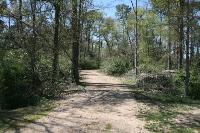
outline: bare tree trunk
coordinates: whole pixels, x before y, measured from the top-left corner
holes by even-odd
[[[94,46],[93,42],[91,43],[92,47],[91,51],[94,52]]]
[[[81,4],[85,1],[84,0],[80,0],[79,5],[79,18],[78,16],[79,20],[78,26],[79,36],[79,44],[80,46],[83,42],[83,31],[82,33],[83,25],[83,20],[81,20],[83,9],[83,4]],[[81,50],[83,50],[79,48],[79,56],[80,58],[78,59],[81,59]]]
[[[72,69],[73,81],[77,84],[79,84],[79,74],[78,65],[79,49],[79,35],[78,31],[79,27],[78,24],[79,26],[78,13],[78,1],[76,0],[72,0],[72,30],[73,34],[72,32],[73,36],[72,34],[73,39],[72,37],[73,42],[72,47]]]
[[[11,24],[11,20],[10,13],[9,13],[8,26],[9,31],[10,30]]]
[[[172,65],[171,60],[171,43],[170,38],[169,36],[168,45],[168,64],[167,62],[168,66],[167,64],[168,67],[167,67],[169,71],[172,67],[170,66]],[[170,35],[170,30],[169,33]]]
[[[190,32],[190,25],[189,27],[190,23],[189,25],[190,21],[189,15],[190,13],[189,4],[189,0],[187,0],[187,22],[186,37],[186,61],[185,70],[186,74],[185,81],[185,96],[188,96],[189,86],[189,85],[190,79],[189,81],[190,77],[190,66],[189,51],[189,46]]]
[[[180,45],[179,44],[181,43],[177,42],[176,43],[176,52],[175,50],[176,54],[176,69],[179,69],[179,47]]]
[[[162,35],[162,32],[161,27],[160,25],[160,29],[159,36],[160,36],[159,41],[159,45],[160,53],[159,53],[161,56],[162,52],[162,37],[161,39]],[[160,21],[162,24],[163,21],[162,14],[160,14]]]
[[[139,62],[139,56],[138,49],[139,51],[138,40],[138,10],[137,12],[138,6],[138,0],[135,1],[135,6],[136,6],[134,11],[135,13],[136,24],[135,25],[135,37],[136,41],[135,39],[135,45],[134,58],[135,72],[136,76],[140,73],[138,72]],[[132,0],[131,0],[132,6],[133,10],[134,9],[134,5]]]
[[[19,19],[17,21],[17,26],[18,30],[20,33],[21,35],[22,31],[22,0],[19,0]]]
[[[195,33],[191,35],[190,42],[191,42],[190,45],[191,43],[190,48],[190,52],[191,50],[190,55],[190,63],[191,65],[194,58],[194,54],[195,50],[194,52],[195,42],[195,35],[194,37],[195,34]],[[195,30],[194,27],[191,27],[190,29],[190,33],[193,33],[191,32]],[[192,17],[193,17],[193,16],[192,15]]]
[[[168,66],[168,70],[172,69],[171,68],[172,63],[171,62],[171,24],[170,11],[170,4],[168,1],[168,28],[169,26],[168,33],[168,62],[167,60],[168,64],[167,62]]]
[[[29,53],[30,55],[31,60],[30,64],[32,77],[32,87],[35,88],[36,86],[37,78],[38,80],[36,73],[36,45],[37,41],[36,26],[36,0],[32,0],[34,1],[31,1],[32,17],[32,21],[33,33],[33,37],[31,41],[32,45]]]
[[[99,34],[99,41],[98,54],[98,68],[100,68],[101,56],[101,48],[102,44],[101,37]],[[100,27],[99,28],[100,30]]]
[[[199,52],[200,42],[198,42],[197,45],[197,56],[199,56]]]
[[[53,63],[52,65],[53,69],[52,78],[52,82],[53,84],[58,76],[59,72],[59,32],[60,16],[60,0],[56,0],[54,7],[55,7],[55,21],[54,36],[54,41],[53,56]]]
[[[90,30],[86,31],[88,32],[87,35],[87,45],[88,43],[87,52],[91,51],[90,50],[90,42],[91,44],[90,35]]]
[[[180,0],[180,27],[179,25],[180,29],[179,27],[180,31],[179,30],[180,34],[179,32],[180,38],[179,37],[180,41],[179,44],[180,42],[179,47],[179,69],[182,69],[183,67],[183,51],[184,37],[184,33],[182,32],[184,32],[183,28],[184,28],[183,22],[183,18],[184,4],[184,0]]]

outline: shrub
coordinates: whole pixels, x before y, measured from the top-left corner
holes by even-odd
[[[198,59],[194,60],[194,64],[192,65],[192,69],[190,75],[190,82],[189,95],[194,99],[200,99],[200,66],[199,68],[200,64],[200,58],[196,58]]]
[[[113,58],[105,60],[102,64],[102,67],[100,67],[104,70],[103,71],[110,75],[120,75],[124,74],[130,70],[131,66],[130,68],[130,64],[128,60],[121,58]]]
[[[24,66],[21,64],[15,63],[11,61],[3,61],[5,62],[1,62],[0,67],[0,104],[1,108],[6,109],[12,109],[20,107],[23,107],[28,105],[32,105],[36,104],[39,100],[39,96],[32,94],[30,88],[30,82],[31,82],[28,77]]]
[[[190,85],[189,96],[194,99],[200,99],[200,82],[190,82]]]
[[[191,68],[190,75],[189,92],[189,96],[194,99],[200,99],[200,67],[199,69],[200,63],[200,59],[197,59],[193,61],[194,63]],[[184,94],[184,88],[185,74],[182,69],[181,71],[178,72],[174,77],[174,83],[176,88],[180,91],[181,91],[182,94]]]
[[[84,70],[88,70],[97,69],[99,68],[98,61],[99,60],[88,58],[81,60],[79,64],[79,67]]]
[[[162,66],[161,63],[162,65],[161,61],[156,61],[151,58],[147,57],[144,57],[146,58],[142,60],[140,64],[140,68],[141,72],[148,73],[158,73],[162,72],[162,71],[164,68],[163,64]]]
[[[60,95],[66,87],[69,84],[71,76],[71,61],[62,56],[60,56],[59,63],[59,76],[56,80],[53,86],[52,83],[52,61],[50,57],[46,56],[47,57],[43,56],[40,58],[40,62],[38,62],[37,67],[38,68],[37,71],[40,79],[42,83],[41,92],[40,97],[44,97],[50,99],[50,98],[54,98],[60,96]],[[64,86],[66,86],[65,87],[61,87]]]
[[[170,94],[176,94],[178,93],[176,89],[175,90],[173,84],[172,80],[171,75],[163,74],[143,74],[145,73],[141,74],[137,82],[137,84],[140,88],[140,86],[144,88],[145,90],[149,90],[153,91],[155,90],[159,91],[163,93]]]
[[[185,75],[183,71],[184,70],[180,70],[178,71],[173,75],[172,79],[175,89],[179,91],[180,94],[184,94],[184,85]]]

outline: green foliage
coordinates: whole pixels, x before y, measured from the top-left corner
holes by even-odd
[[[184,80],[185,78],[183,70],[179,70],[173,77],[172,80],[173,78],[173,83],[175,87],[180,93],[180,94],[184,94]]]
[[[196,99],[200,99],[200,66],[199,68],[200,64],[200,58],[196,58],[198,59],[194,60],[194,63],[192,67],[190,78],[190,87],[189,94],[192,98]]]
[[[184,97],[180,95],[174,95],[161,93],[158,91],[154,91],[148,90],[141,88],[134,88],[134,92],[136,100],[141,101],[142,101],[147,104],[146,105],[140,107],[140,111],[138,116],[139,118],[143,118],[147,121],[145,126],[149,131],[154,132],[160,132],[187,133],[191,133],[195,131],[199,130],[199,126],[198,121],[196,124],[195,122],[196,120],[191,117],[190,122],[191,120],[190,124],[176,122],[177,119],[182,118],[179,116],[184,116],[186,111],[188,112],[189,110],[199,108],[199,105],[200,101],[194,100]]]
[[[12,60],[5,60],[0,63],[0,107],[3,108],[11,109],[19,107],[23,107],[28,105],[32,105],[36,104],[39,100],[39,99],[38,95],[35,95],[31,93],[30,88],[31,88],[30,85],[31,82],[29,78],[26,70],[24,65],[21,63],[17,63]]]
[[[112,59],[108,59],[103,62],[101,67],[103,70],[105,72],[110,75],[121,75],[126,73],[127,71],[131,69],[130,62],[127,60],[123,58],[110,58]]]
[[[153,43],[154,34],[153,36],[152,33],[149,33],[151,37],[147,38],[144,37],[144,39],[142,43],[141,41],[140,50],[140,70],[145,73],[159,73],[163,71],[164,69],[164,64],[162,60],[161,56],[160,52],[161,54],[160,48]],[[148,42],[144,42],[145,39]]]
[[[105,129],[107,130],[111,130],[112,128],[112,124],[108,123],[107,122]]]
[[[71,79],[70,80],[71,74],[71,61],[70,61],[65,58],[66,57],[60,56],[59,65],[59,76],[54,85],[53,86],[51,81],[52,79],[52,62],[51,58],[47,57],[42,57],[40,61],[39,63],[38,61],[38,74],[40,79],[42,83],[42,87],[41,94],[40,96],[48,98],[54,98],[60,96],[60,94],[64,91],[62,90],[67,88],[66,87],[69,83]],[[66,86],[65,87],[61,87],[64,86]]]
[[[161,65],[152,60],[149,64],[148,62],[151,60],[147,61],[148,60],[148,58],[145,62],[140,65],[140,68],[141,72],[150,73],[160,73],[163,69],[163,65]]]
[[[199,69],[200,63],[200,59],[196,59],[192,65],[190,73],[190,81],[189,92],[189,96],[194,99],[200,99],[200,67]],[[184,87],[185,83],[184,85],[185,79],[185,72],[184,74],[183,70],[181,70],[177,72],[173,78],[173,81],[176,88],[177,89],[183,94],[184,93],[184,89],[185,85]]]
[[[89,58],[82,59],[79,64],[80,68],[84,70],[88,70],[97,69],[99,68],[98,61],[99,60],[93,59],[92,59],[88,57]]]

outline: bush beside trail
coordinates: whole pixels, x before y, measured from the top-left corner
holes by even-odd
[[[109,75],[119,76],[126,73],[127,72],[131,69],[130,64],[131,63],[127,60],[123,58],[112,58],[105,60],[102,64],[101,69],[106,73]]]

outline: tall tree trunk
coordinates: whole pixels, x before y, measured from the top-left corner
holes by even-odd
[[[161,39],[162,35],[162,31],[161,27],[163,26],[160,25],[159,29],[160,27],[159,37],[160,35],[159,42],[160,53],[161,52],[160,54],[162,54],[162,37]],[[160,14],[160,21],[162,24],[163,21],[162,14]]]
[[[197,44],[197,56],[199,56],[199,52],[200,44],[200,40]]]
[[[193,33],[192,35],[192,31],[194,31],[196,30],[194,29],[196,28],[192,27],[190,29],[191,36],[190,41],[191,42],[190,45],[191,43],[190,48],[190,52],[191,50],[190,55],[190,63],[191,65],[194,58],[194,54],[195,50],[194,52],[195,42],[195,33],[193,32]],[[192,17],[193,17],[193,16],[192,15]]]
[[[183,25],[184,19],[183,21],[184,17],[183,15],[184,7],[184,0],[180,0],[180,23],[179,28],[180,32],[179,30],[180,34],[179,32],[180,38],[179,36],[180,41],[179,44],[180,42],[179,47],[179,69],[182,69],[183,67],[183,51],[184,37],[184,32],[183,34],[184,30],[184,23]]]
[[[168,66],[168,70],[172,69],[171,68],[172,63],[171,62],[171,23],[170,10],[170,4],[168,0],[168,28],[169,26],[168,33],[168,62],[167,60],[168,64],[167,62]]]
[[[72,0],[72,30],[73,34],[72,32],[73,36],[72,34],[73,39],[72,37],[73,42],[72,47],[72,69],[73,81],[77,84],[79,84],[79,76],[78,65],[79,49],[79,39],[78,26],[79,28],[78,24],[79,26],[78,22],[79,24],[78,20],[79,22],[78,17],[78,1],[76,0]]]
[[[135,72],[136,76],[140,73],[138,72],[139,62],[139,56],[138,49],[139,51],[138,40],[138,10],[137,12],[138,8],[138,0],[135,0],[135,7],[136,5],[134,12],[135,10],[135,18],[136,22],[135,27],[135,45],[134,58]],[[131,0],[132,6],[133,10],[134,9],[134,5],[132,0]]]
[[[84,0],[80,0],[79,5],[79,15],[78,16],[79,20],[78,25],[79,39],[78,38],[79,42],[79,44],[80,46],[83,42],[83,34],[82,30],[83,26],[83,20],[81,20],[82,16],[83,8],[83,4],[81,4],[85,1]],[[80,58],[78,59],[81,59],[81,50],[83,50],[79,48],[79,56]]]
[[[111,53],[112,49],[111,45],[108,39],[104,36],[104,38],[106,42],[108,48],[109,56],[112,57],[112,51]]]
[[[171,40],[170,40],[170,37],[169,37],[169,40],[168,40],[168,61],[167,62],[168,65],[167,65],[168,67],[167,67],[169,71],[172,67],[171,65],[173,64],[171,63]],[[169,34],[170,34],[170,31],[169,31]],[[170,35],[169,36],[170,36]]]
[[[98,54],[98,68],[100,68],[101,56],[101,48],[102,44],[101,37],[99,34],[99,41]]]
[[[59,40],[59,33],[60,17],[60,0],[56,0],[55,3],[54,7],[55,9],[55,21],[54,36],[54,41],[53,56],[53,62],[52,66],[53,68],[52,79],[52,83],[54,83],[55,82],[57,77],[58,77],[59,71],[59,43],[60,45]]]
[[[189,46],[190,32],[190,19],[189,15],[190,13],[189,4],[189,0],[187,0],[187,22],[186,37],[186,61],[185,70],[186,74],[185,81],[185,96],[188,96],[189,86],[189,85],[190,79],[189,81],[190,77],[190,66],[189,51]]]
[[[22,33],[22,0],[19,0],[19,19],[17,21],[17,27],[20,34]]]
[[[90,50],[91,39],[90,36],[91,38],[90,33],[91,35],[90,27],[87,32],[87,46],[88,44],[87,48],[87,52],[91,51]]]
[[[32,77],[32,87],[34,88],[36,87],[36,83],[38,79],[36,73],[36,45],[37,41],[36,26],[36,0],[32,0],[34,1],[31,1],[32,17],[32,21],[33,33],[33,37],[31,41],[32,45],[31,46],[30,52],[29,52],[31,60],[30,65]]]

